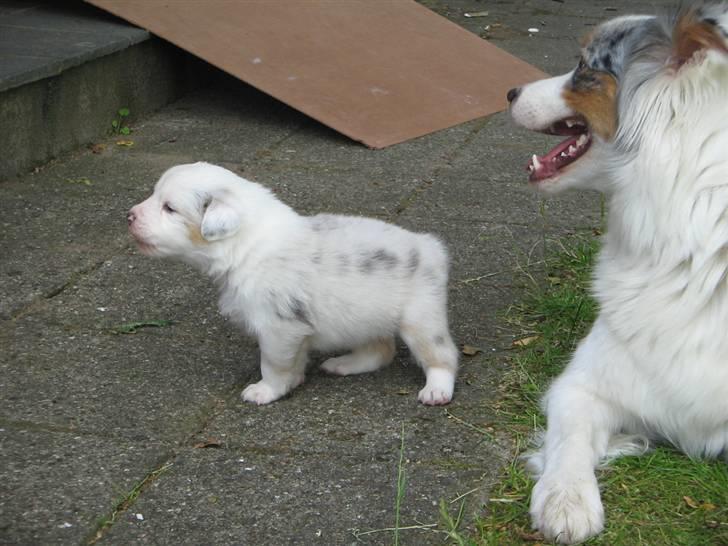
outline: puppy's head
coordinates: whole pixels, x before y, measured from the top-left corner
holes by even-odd
[[[141,251],[146,255],[162,257],[176,257],[196,261],[205,256],[211,245],[234,236],[241,228],[242,215],[235,190],[245,181],[223,168],[201,162],[172,167],[163,174],[156,185],[153,194],[146,200],[132,207],[127,216],[129,231]]]
[[[533,155],[528,165],[529,181],[544,191],[557,191],[572,187],[598,188],[598,174],[607,168],[611,150],[632,151],[645,138],[659,139],[659,123],[651,118],[663,111],[661,103],[668,102],[672,108],[690,96],[684,96],[685,81],[698,77],[690,71],[697,66],[705,67],[705,60],[709,58],[725,67],[728,63],[728,11],[724,5],[687,9],[669,18],[646,16],[629,16],[617,18],[603,23],[584,39],[580,60],[576,68],[567,74],[535,82],[509,92],[510,112],[515,122],[530,130],[568,137],[543,156]]]

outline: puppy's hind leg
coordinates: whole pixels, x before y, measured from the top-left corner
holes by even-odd
[[[290,333],[273,332],[259,336],[259,342],[261,354],[261,381],[247,386],[241,394],[243,400],[261,405],[270,403],[280,398],[302,383],[304,379],[306,366],[308,360],[309,342],[304,336],[297,335],[291,336]]]
[[[439,281],[443,286],[433,286],[430,293],[420,297],[405,310],[402,324],[399,333],[426,374],[426,385],[418,394],[419,401],[426,405],[443,405],[449,403],[452,399],[458,363],[458,351],[449,333],[447,318],[445,279]]]
[[[458,352],[447,330],[440,330],[437,334],[426,330],[417,325],[408,324],[402,327],[400,334],[407,345],[426,374],[426,385],[418,394],[418,400],[425,405],[443,405],[450,402],[453,395],[458,359]]]
[[[389,364],[393,359],[396,351],[394,338],[390,337],[372,342],[357,348],[350,354],[328,359],[320,366],[323,370],[333,374],[345,376],[349,375],[365,373],[375,371]]]

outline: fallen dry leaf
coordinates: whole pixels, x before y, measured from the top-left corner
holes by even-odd
[[[535,336],[530,336],[526,337],[516,340],[513,341],[512,345],[515,346],[520,346],[518,347],[526,346],[539,339],[541,337],[537,335],[533,335]]]
[[[135,143],[131,140],[118,140],[117,142],[116,140],[116,145],[120,146],[129,147],[133,146],[134,144]]]
[[[524,541],[540,543],[540,542],[544,541],[544,535],[538,531],[530,532],[520,527],[516,527],[516,531],[520,539]]]
[[[463,345],[462,349],[461,350],[462,354],[466,355],[467,356],[473,356],[479,353],[482,353],[483,351],[481,348],[469,345]]]
[[[699,507],[695,500],[688,496],[683,496],[683,499],[687,506],[691,508],[696,509]]]
[[[106,149],[106,145],[104,144],[90,144],[89,147],[90,151],[95,154],[100,154]]]

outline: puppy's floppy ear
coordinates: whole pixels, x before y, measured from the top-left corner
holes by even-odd
[[[673,31],[673,42],[672,61],[676,69],[688,62],[700,51],[715,50],[728,54],[728,48],[725,31],[718,20],[708,17],[702,17],[699,9],[691,8],[678,15]]]
[[[216,241],[230,236],[237,232],[240,227],[241,221],[239,213],[234,208],[227,204],[222,200],[214,197],[206,206],[200,227],[200,231],[203,238],[208,241]]]

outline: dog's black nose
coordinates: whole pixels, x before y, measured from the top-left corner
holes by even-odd
[[[136,219],[136,215],[132,212],[130,211],[127,215],[127,221],[130,226],[135,220]]]
[[[507,93],[507,99],[509,103],[512,103],[519,95],[521,91],[520,87],[516,88],[514,88],[510,89]]]

